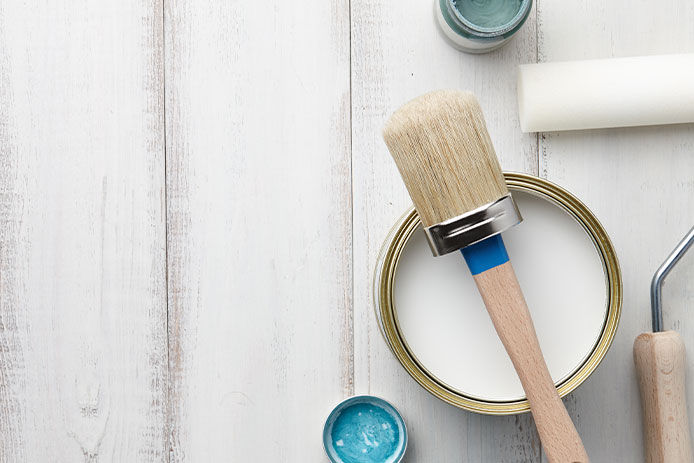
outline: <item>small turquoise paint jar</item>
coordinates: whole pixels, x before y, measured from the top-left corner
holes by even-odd
[[[434,0],[436,18],[441,30],[450,43],[459,50],[470,53],[485,53],[496,49],[507,43],[526,21],[532,7],[532,0]]]
[[[349,398],[337,405],[327,418],[323,432],[323,445],[331,463],[400,463],[404,455],[408,440],[406,427],[403,419],[396,409],[388,402],[378,397],[364,395]]]

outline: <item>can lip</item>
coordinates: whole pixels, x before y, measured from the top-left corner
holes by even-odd
[[[393,298],[393,283],[395,271],[401,254],[409,238],[421,224],[414,208],[410,207],[396,223],[389,233],[381,248],[374,274],[373,287],[374,307],[380,330],[387,344],[400,363],[415,381],[434,396],[454,406],[481,414],[508,415],[527,412],[530,408],[526,399],[511,401],[494,401],[467,395],[448,386],[433,375],[417,360],[400,331],[394,309]],[[557,385],[559,395],[563,397],[573,391],[589,377],[601,362],[612,344],[621,315],[622,295],[621,271],[614,248],[606,232],[596,217],[579,199],[563,188],[545,179],[522,173],[504,172],[504,176],[510,189],[538,195],[562,208],[580,224],[591,238],[602,260],[607,286],[607,312],[599,338],[591,351],[577,368]]]
[[[326,418],[323,430],[323,446],[326,454],[332,463],[351,463],[340,460],[335,460],[328,447],[328,438],[332,423],[337,414],[354,402],[363,401],[372,403],[383,408],[393,416],[402,429],[403,439],[402,445],[398,450],[395,459],[388,463],[400,463],[403,459],[407,449],[408,441],[408,431],[405,421],[400,413],[395,406],[385,399],[378,396],[363,394],[358,394],[346,398],[338,403],[331,411]]]

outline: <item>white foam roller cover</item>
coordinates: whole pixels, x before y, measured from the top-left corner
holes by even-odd
[[[521,65],[518,78],[518,99],[521,128],[524,132],[537,132],[682,123],[694,123],[694,54],[652,56]]]

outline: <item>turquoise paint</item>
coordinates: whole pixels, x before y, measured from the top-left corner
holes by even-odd
[[[350,399],[337,406],[326,423],[324,431],[324,443],[327,452],[332,461],[338,463],[395,463],[400,461],[405,450],[406,442],[406,431],[401,417],[390,404],[378,398],[366,396],[361,396]]]
[[[522,0],[453,0],[453,5],[463,17],[471,23],[482,28],[487,28],[491,29],[498,28],[507,24],[513,20],[521,9]]]
[[[344,462],[375,463],[383,463],[396,452],[399,438],[398,428],[392,416],[379,407],[369,404],[363,403],[353,405],[342,411],[333,425],[331,436],[337,454]]]
[[[532,8],[532,0],[435,0],[438,22],[446,38],[457,48],[463,51],[474,53],[481,53],[497,49],[507,42],[522,26],[526,20]]]

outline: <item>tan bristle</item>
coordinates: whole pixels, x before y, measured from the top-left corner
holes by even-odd
[[[474,95],[468,92],[443,90],[426,94],[407,103],[394,113],[384,127],[383,136],[400,172],[424,226],[430,226],[460,215],[499,199],[509,193],[489,136],[481,109]]]

